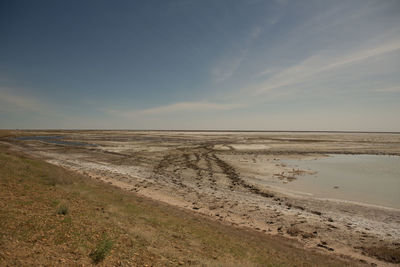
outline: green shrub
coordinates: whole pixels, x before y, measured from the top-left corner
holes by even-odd
[[[61,204],[58,208],[57,210],[57,214],[61,215],[65,215],[68,214],[69,210],[68,206],[65,204]]]
[[[98,263],[104,260],[106,256],[110,253],[112,246],[112,240],[105,235],[104,235],[94,250],[90,253],[90,257],[93,261],[94,263]]]

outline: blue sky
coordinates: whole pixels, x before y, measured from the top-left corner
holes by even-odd
[[[400,131],[400,2],[396,0],[374,1],[363,0],[341,1],[233,1],[190,1],[0,1],[0,128],[145,129],[326,130]]]

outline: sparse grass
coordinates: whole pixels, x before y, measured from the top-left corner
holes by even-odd
[[[106,256],[110,253],[112,246],[112,241],[105,233],[97,245],[94,249],[89,255],[93,261],[96,264],[104,260]]]
[[[64,203],[60,205],[57,210],[57,214],[62,215],[64,215],[68,214],[69,210],[68,206]]]
[[[379,259],[389,262],[393,263],[400,264],[400,249],[389,248],[385,247],[371,247],[364,250],[370,255]]]
[[[222,224],[199,215],[144,198],[108,185],[96,182],[88,178],[9,150],[6,146],[0,145],[0,266],[75,265],[88,265],[97,261],[106,266],[124,265],[129,266],[142,266],[146,264],[157,266],[195,265],[212,266],[301,266],[307,265],[342,266],[350,263],[343,259],[305,250],[297,243],[280,237],[269,237],[255,231],[245,230]],[[54,216],[55,210],[65,214],[61,216]],[[67,209],[61,208],[64,203],[68,203]],[[48,183],[49,179],[55,182]]]
[[[52,206],[57,207],[59,205],[60,201],[56,200],[52,200],[51,203]]]

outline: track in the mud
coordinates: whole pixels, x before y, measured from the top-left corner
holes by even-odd
[[[152,176],[158,179],[168,180],[182,187],[187,187],[183,182],[185,175],[181,172],[184,170],[193,170],[195,177],[192,177],[196,182],[197,187],[203,187],[207,186],[214,190],[217,185],[221,189],[225,189],[227,188],[232,191],[235,189],[244,189],[254,194],[269,198],[273,197],[274,195],[246,182],[235,169],[235,168],[216,155],[215,151],[206,146],[192,149],[175,150],[163,156],[163,157],[154,168]],[[217,173],[223,174],[229,181],[229,184],[219,182]],[[204,166],[199,166],[201,161],[205,162]]]

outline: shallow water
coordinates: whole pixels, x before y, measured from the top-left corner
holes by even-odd
[[[92,144],[79,142],[75,142],[60,140],[64,137],[60,136],[20,136],[22,137],[17,137],[14,139],[21,140],[35,140],[44,142],[48,143],[64,145],[77,146],[95,146]]]
[[[374,155],[330,155],[329,157],[315,160],[284,160],[285,163],[294,168],[307,169],[318,172],[316,174],[299,176],[293,181],[286,184],[282,183],[273,184],[291,190],[310,193],[316,197],[346,200],[396,208],[400,208],[400,156]]]

